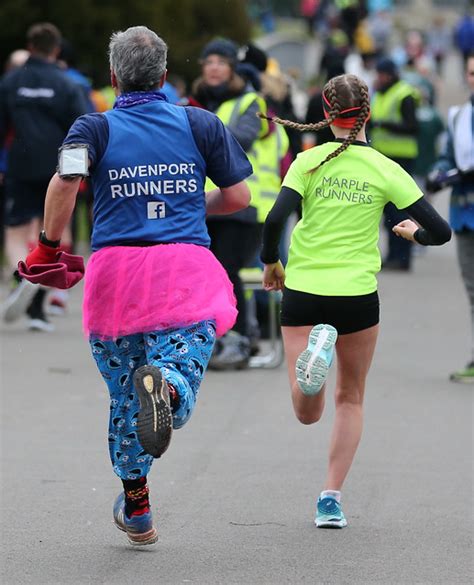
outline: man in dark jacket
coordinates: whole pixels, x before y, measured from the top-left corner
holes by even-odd
[[[41,23],[31,26],[27,33],[27,46],[31,56],[23,66],[5,75],[0,84],[0,146],[8,142],[8,157],[5,178],[6,222],[5,242],[8,261],[13,271],[18,261],[26,255],[29,242],[34,242],[41,228],[45,196],[49,180],[56,167],[58,149],[75,119],[89,110],[79,87],[67,78],[55,63],[61,47],[61,34],[55,26],[49,23]],[[20,282],[14,281],[14,287],[3,306],[3,319],[7,322],[15,321],[27,311],[30,329],[46,331],[53,329],[44,316],[43,301],[47,290],[38,288],[25,281]]]

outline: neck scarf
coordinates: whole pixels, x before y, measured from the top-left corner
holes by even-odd
[[[140,105],[148,103],[155,101],[164,101],[168,102],[167,98],[164,94],[157,90],[151,91],[143,91],[131,92],[122,94],[117,97],[113,107],[116,108],[126,108],[131,107],[136,105]]]

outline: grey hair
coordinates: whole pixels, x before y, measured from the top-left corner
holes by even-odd
[[[109,45],[109,58],[110,66],[115,74],[120,91],[124,92],[139,91],[147,91],[156,87],[166,70],[167,45],[156,33],[144,26],[136,26],[112,34]]]

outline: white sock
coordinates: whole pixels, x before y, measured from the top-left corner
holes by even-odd
[[[325,490],[321,492],[320,497],[322,499],[326,497],[330,497],[334,499],[339,503],[341,502],[341,492],[336,490]]]

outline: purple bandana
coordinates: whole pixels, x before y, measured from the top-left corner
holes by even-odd
[[[116,108],[127,108],[132,106],[145,104],[154,101],[168,101],[168,98],[164,94],[159,91],[149,91],[131,92],[122,94],[117,97],[113,107]]]

